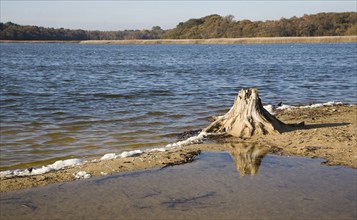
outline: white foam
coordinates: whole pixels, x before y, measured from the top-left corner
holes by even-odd
[[[111,153],[106,154],[100,158],[101,161],[106,160],[114,159],[118,158],[122,158],[140,155],[140,154],[150,152],[164,152],[169,148],[180,147],[201,142],[205,137],[209,135],[209,134],[205,132],[202,132],[196,136],[191,137],[183,141],[180,141],[175,143],[169,144],[162,148],[158,148],[148,149],[143,151],[141,150],[125,151],[119,154]]]
[[[141,150],[135,150],[131,151],[125,151],[120,154],[110,153],[104,155],[100,160],[107,160],[119,158],[123,158],[127,157],[136,156],[141,154],[144,152]]]
[[[327,106],[340,105],[344,103],[340,102],[331,102],[333,101],[325,103],[318,104],[314,104],[306,106],[302,106],[299,108],[314,108],[318,107]]]
[[[277,109],[281,110],[288,109],[297,108],[295,107],[290,105],[286,105],[284,104],[276,108]]]
[[[169,148],[180,147],[201,142],[206,136],[211,135],[205,132],[202,132],[196,136],[191,137],[183,141],[180,141],[175,143],[169,144],[164,147],[160,148],[156,148],[144,150],[139,150],[125,151],[119,154],[113,153],[109,153],[104,155],[99,159],[101,161],[119,158],[124,158],[128,157],[137,156],[145,152],[165,152]],[[43,174],[54,170],[58,170],[70,166],[79,165],[88,161],[83,161],[79,159],[69,159],[67,160],[60,160],[50,165],[39,168],[29,169],[20,170],[20,169],[15,170],[3,171],[0,172],[0,178],[10,178],[16,176],[27,176]],[[81,171],[72,175],[74,175],[76,179],[90,178],[90,174],[85,173],[84,171]],[[92,160],[93,163],[99,160],[96,160]]]
[[[316,108],[326,106],[331,106],[344,104],[342,102],[338,102],[330,101],[331,102],[321,103],[314,104],[303,106],[295,106],[287,105],[283,104],[283,105],[276,108],[277,109],[281,110],[286,109],[301,108],[299,109],[310,108]]]
[[[3,178],[8,178],[13,176],[13,171],[9,170],[5,170],[7,171],[2,171],[0,172],[0,176],[1,180]]]
[[[101,160],[108,160],[117,158],[117,155],[114,153],[110,153],[106,154],[99,159]]]
[[[209,134],[205,132],[202,132],[196,136],[191,137],[183,141],[181,141],[174,143],[166,145],[166,148],[180,147],[185,146],[192,144],[198,143],[202,141],[203,141],[203,139],[209,135]]]
[[[74,178],[77,179],[86,179],[91,177],[92,176],[88,173],[84,171],[80,171],[78,172],[73,174]]]
[[[154,149],[150,149],[145,152],[164,152],[167,150],[164,148],[152,148]]]
[[[183,141],[181,141],[174,143],[166,145],[164,148],[155,148],[142,151],[142,150],[125,151],[120,154],[110,153],[106,154],[100,158],[101,161],[106,160],[114,159],[119,158],[123,158],[127,157],[136,156],[146,152],[163,152],[167,150],[169,148],[180,147],[201,142],[205,137],[209,135],[209,134],[205,132],[202,132],[196,136],[191,137]]]
[[[128,157],[137,156],[145,152],[165,152],[169,148],[181,147],[192,144],[199,143],[205,139],[208,135],[214,135],[204,132],[202,132],[196,136],[191,137],[183,141],[180,141],[175,143],[169,144],[164,147],[160,148],[156,148],[144,150],[139,150],[125,151],[119,154],[113,153],[109,153],[102,156],[99,160],[101,161],[119,158],[124,158]],[[4,171],[0,172],[0,178],[10,178],[16,176],[27,176],[43,174],[54,170],[58,170],[70,166],[79,165],[88,161],[83,161],[79,159],[69,159],[67,160],[60,160],[50,165],[39,168],[32,169],[32,170],[28,169],[22,170],[17,169],[17,170]],[[81,171],[73,174],[76,179],[90,178],[90,174],[84,172],[85,171]],[[98,162],[96,159],[91,162]]]
[[[141,150],[132,150],[134,151],[123,152],[120,154],[120,158],[130,157],[133,156],[137,156],[143,153],[143,151]]]
[[[78,165],[82,163],[82,160],[78,159],[69,159],[67,160],[61,160],[57,161],[54,163],[46,166],[42,166],[41,168],[28,169],[22,170],[19,169],[7,171],[1,171],[0,174],[0,178],[8,178],[16,176],[29,176],[42,174],[47,173],[51,171],[58,170],[62,169],[66,167]]]

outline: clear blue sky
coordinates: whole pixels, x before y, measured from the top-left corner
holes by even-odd
[[[356,0],[278,0],[274,1],[266,0],[257,1],[253,0],[248,1],[234,0],[226,1],[222,0],[198,1],[176,1],[172,0],[160,1],[161,0],[125,1],[120,0],[114,1],[80,1],[68,0],[64,1],[58,0],[36,1],[26,0],[22,1],[14,0],[1,0],[1,22],[11,21],[23,25],[27,24],[48,27],[93,30],[113,30],[136,29],[150,29],[154,26],[159,26],[165,29],[173,28],[180,22],[185,21],[191,18],[198,18],[212,14],[227,15],[233,15],[236,20],[249,19],[253,21],[260,20],[276,20],[282,17],[289,18],[293,16],[301,17],[305,14],[313,14],[321,12],[346,12],[357,11],[357,5]]]

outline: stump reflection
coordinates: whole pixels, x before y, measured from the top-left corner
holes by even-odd
[[[251,175],[255,175],[258,171],[260,165],[263,158],[267,153],[268,152],[268,148],[261,146],[252,144],[230,143],[229,144],[225,144],[226,148],[228,148],[232,158],[233,158],[236,168],[240,175],[240,176]]]

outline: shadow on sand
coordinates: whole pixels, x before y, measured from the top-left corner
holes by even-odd
[[[297,130],[307,130],[311,129],[326,128],[334,127],[345,126],[350,125],[350,123],[333,123],[315,124],[305,124],[305,122],[302,122],[298,124],[285,124],[287,125],[287,129],[284,129],[286,130],[282,132],[289,132]]]
[[[311,124],[305,125],[300,129],[310,129],[325,128],[333,127],[346,126],[351,124],[349,123],[327,123],[323,124]]]

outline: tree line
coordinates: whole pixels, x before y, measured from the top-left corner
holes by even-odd
[[[289,19],[283,18],[279,20],[270,21],[270,20],[264,22],[260,21],[254,21],[247,20],[235,21],[231,15],[227,16],[212,15],[197,19],[191,19],[183,23],[179,23],[176,28],[166,31],[162,38],[175,39],[197,39],[220,38],[260,37],[288,37],[311,36],[330,36],[357,35],[357,12],[347,12],[345,13],[321,13],[313,15],[305,15],[302,17],[293,17]]]
[[[145,30],[103,31],[76,30],[60,28],[49,28],[27,25],[21,25],[10,22],[4,23],[0,23],[0,39],[3,40],[121,40],[144,39],[198,39],[221,38],[261,37],[284,37],[307,36],[330,36],[357,35],[357,12],[345,12],[343,13],[321,13],[310,15],[305,15],[302,17],[282,18],[279,20],[255,21],[245,20],[236,21],[232,15],[222,16],[214,14],[197,19],[190,19],[185,22],[180,22],[174,29],[164,30],[159,26],[155,26],[150,30]]]
[[[150,30],[135,30],[113,31],[89,31],[78,29],[76,30],[60,28],[48,28],[29,25],[21,25],[10,22],[6,23],[0,23],[0,40],[73,40],[77,41],[84,40],[120,40],[143,39],[160,39],[165,31],[160,28],[161,27],[155,26]]]

